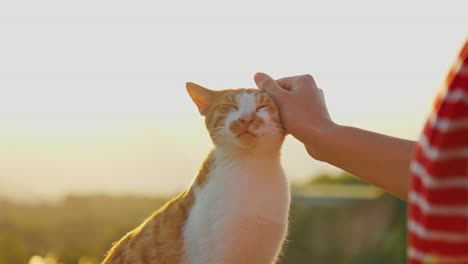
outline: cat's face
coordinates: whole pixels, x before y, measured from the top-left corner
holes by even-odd
[[[236,147],[245,149],[266,148],[275,148],[279,149],[286,134],[280,121],[278,110],[272,98],[266,93],[257,89],[229,89],[217,91],[210,90],[193,83],[187,83],[187,90],[201,113],[205,118],[206,126],[215,145],[225,147]]]

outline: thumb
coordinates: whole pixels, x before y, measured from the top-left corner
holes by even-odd
[[[277,82],[268,75],[264,73],[259,72],[254,75],[254,80],[259,89],[260,89],[268,93],[273,97],[276,98],[280,96],[284,93],[283,89],[277,84]]]

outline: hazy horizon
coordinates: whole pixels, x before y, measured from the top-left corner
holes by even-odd
[[[436,92],[467,34],[468,22],[466,1],[439,2],[415,1],[394,1],[378,4],[371,1],[342,2],[338,5],[325,1],[304,1],[281,3],[266,1],[223,3],[212,1],[189,2],[181,5],[169,1],[163,5],[149,1],[130,3],[123,1],[81,1],[77,3],[56,1],[19,3],[10,1],[0,3],[0,175],[0,196],[6,195],[25,200],[55,198],[68,193],[130,193],[139,195],[176,193],[189,185],[211,145],[202,120],[185,90],[185,82],[192,81],[213,89],[237,87],[255,87],[252,77],[259,70],[278,78],[291,75],[311,73],[324,91],[330,113],[337,123],[354,126],[398,137],[417,139]],[[293,181],[301,181],[315,174],[338,171],[335,167],[312,160],[297,141],[289,136],[283,148],[283,164],[287,175]]]

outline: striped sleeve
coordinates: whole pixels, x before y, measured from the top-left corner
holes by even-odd
[[[461,264],[468,264],[468,58],[468,39],[449,72],[445,81],[443,89],[437,94],[432,113],[426,123],[419,141],[416,145],[410,170],[411,178],[409,197],[409,213],[408,230],[409,234],[408,259],[409,264],[431,263],[446,264],[452,263]]]

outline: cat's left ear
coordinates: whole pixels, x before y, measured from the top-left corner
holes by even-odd
[[[214,100],[215,94],[216,92],[208,89],[197,84],[191,82],[187,82],[186,85],[187,90],[192,99],[197,106],[200,113],[203,116],[207,114],[209,108]]]

